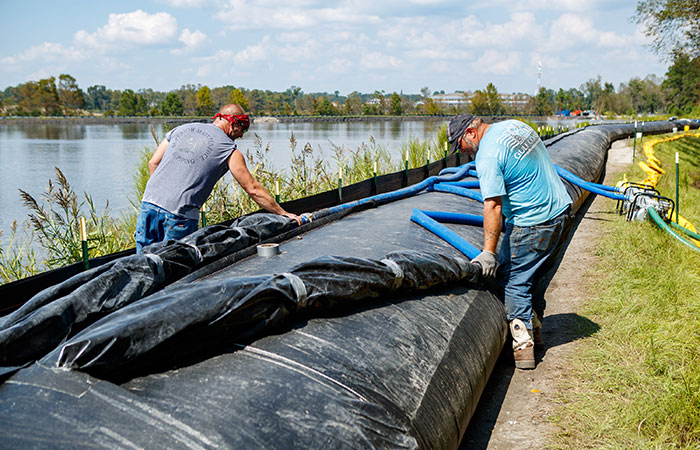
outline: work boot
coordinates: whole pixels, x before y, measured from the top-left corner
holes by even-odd
[[[537,314],[533,312],[533,317],[532,321],[533,327],[533,336],[534,344],[536,348],[540,348],[544,347],[544,343],[542,335],[542,323]]]
[[[518,369],[535,369],[534,343],[532,330],[528,330],[524,322],[519,319],[515,319],[510,322],[510,329],[513,340],[513,350],[515,365]]]

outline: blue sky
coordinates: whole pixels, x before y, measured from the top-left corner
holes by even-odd
[[[105,2],[100,0],[44,1],[0,1],[0,89],[32,80],[68,73],[75,77],[83,90],[98,83],[112,89],[141,88],[168,91],[189,83],[215,87],[225,85],[282,91],[293,85],[307,92],[390,92],[419,93],[421,89],[474,91],[493,81],[500,92],[536,92],[538,63],[542,63],[542,86],[553,89],[579,87],[586,81],[597,76],[615,85],[652,74],[663,77],[669,65],[644,47],[648,42],[641,28],[631,21],[637,2],[632,0],[458,0],[357,0],[339,1],[295,0],[154,0]]]

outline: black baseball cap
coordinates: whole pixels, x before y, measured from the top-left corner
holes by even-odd
[[[459,139],[474,119],[474,115],[466,113],[458,115],[451,119],[447,127],[447,138],[450,145],[450,153],[460,152],[460,150],[457,146]]]

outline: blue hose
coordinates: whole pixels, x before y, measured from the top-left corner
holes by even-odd
[[[575,175],[567,170],[562,168],[558,165],[554,165],[557,172],[560,177],[584,189],[599,195],[601,195],[612,199],[625,201],[629,199],[625,195],[618,193],[620,192],[619,188],[586,181]],[[478,173],[474,170],[469,170],[467,174],[478,178]],[[443,169],[444,173],[447,169]]]
[[[483,227],[483,216],[464,213],[459,213],[436,211],[419,210],[424,214],[430,218],[442,223],[451,223],[478,226]]]
[[[482,203],[483,203],[483,199],[481,193],[464,188],[448,184],[438,183],[432,186],[432,191],[450,193],[473,199]]]
[[[475,163],[476,162],[472,161],[470,162],[457,167],[449,167],[442,170],[439,173],[440,176],[448,174],[453,174],[458,172],[464,168],[465,167],[472,169],[475,168]]]
[[[385,203],[405,198],[416,194],[438,183],[445,182],[458,181],[467,176],[474,163],[469,163],[456,168],[457,170],[450,174],[429,177],[421,182],[398,190],[369,197],[328,208],[323,209],[310,213],[302,214],[303,223],[318,219],[337,212],[372,202]]]
[[[444,182],[440,184],[447,185],[456,186],[464,188],[480,188],[480,185],[478,180],[467,180],[467,181],[445,182]]]
[[[598,192],[592,189],[598,188],[598,189],[606,192],[619,193],[620,189],[616,187],[586,181],[565,169],[555,164],[555,168],[559,176],[587,190],[618,200],[625,200],[624,196],[620,197],[615,197]]]
[[[480,251],[465,239],[427,215],[422,211],[414,208],[411,217],[411,221],[417,223],[444,240],[466,256],[471,260],[478,256]]]

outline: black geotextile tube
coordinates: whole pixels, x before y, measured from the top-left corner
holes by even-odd
[[[210,338],[206,333],[237,329],[234,313],[207,326],[195,325],[168,339],[169,330],[157,324],[148,333],[164,332],[166,339],[127,365],[104,375],[108,379],[121,370],[139,369],[151,359],[177,360],[180,351],[204,347],[212,351],[165,371],[147,371],[121,384],[94,378],[81,371],[55,368],[61,353],[18,372],[0,388],[0,443],[15,447],[134,446],[148,448],[291,448],[295,447],[372,448],[456,448],[506,338],[505,311],[491,290],[455,282],[435,291],[405,292],[363,300],[327,301],[334,306],[350,305],[349,309],[334,309],[306,321],[298,308],[287,325],[232,343],[229,335]],[[273,258],[249,258],[193,284],[213,288],[211,281],[223,286],[235,277],[257,278],[258,273],[286,273],[324,254],[342,254],[379,261],[392,251],[406,248],[455,258],[455,249],[408,220],[408,213],[413,207],[478,213],[482,205],[455,196],[427,193],[351,216],[284,243],[286,254]],[[632,135],[634,126],[624,125],[592,127],[550,145],[553,162],[589,181],[598,180],[610,141]],[[251,327],[273,323],[277,317],[264,315],[269,311],[286,312],[297,307],[292,277],[274,278],[250,307],[235,311]],[[202,302],[213,301],[196,288],[181,306],[197,310]],[[483,235],[477,228],[466,230],[458,229],[469,242],[479,245]],[[170,325],[180,327],[179,321],[197,311],[170,311]],[[565,182],[576,205],[588,194]],[[385,279],[386,267],[372,278]],[[109,357],[111,348],[105,340],[104,354]],[[670,131],[672,124],[666,122],[660,131]],[[76,351],[73,360],[85,363]],[[145,334],[139,340],[159,339]],[[172,284],[167,292],[181,288]]]
[[[407,250],[391,253],[381,261],[364,258],[324,256],[302,264],[283,274],[242,277],[183,285],[142,299],[100,320],[78,334],[40,361],[47,366],[80,370],[104,379],[134,376],[124,369],[135,362],[154,362],[161,355],[177,355],[182,358],[204,350],[212,351],[212,342],[226,343],[244,341],[267,332],[299,312],[306,310],[325,310],[361,300],[383,296],[393,292],[409,292],[462,280],[472,284],[480,281],[480,266],[463,258],[452,258]]]
[[[16,311],[0,319],[0,375],[40,358],[55,348],[71,336],[103,317],[155,292],[186,275],[196,268],[291,230],[297,225],[293,220],[274,214],[260,214],[240,218],[230,226],[215,225],[201,229],[179,241],[168,241],[154,244],[144,248],[144,254],[125,257],[76,275],[64,282],[46,289],[36,295]]]

